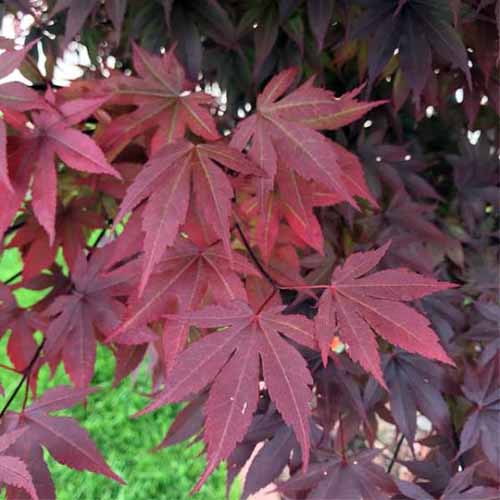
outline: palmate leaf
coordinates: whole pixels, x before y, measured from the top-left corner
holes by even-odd
[[[478,444],[490,462],[498,469],[500,457],[500,445],[497,439],[492,439],[500,422],[500,391],[498,384],[500,377],[500,363],[498,355],[490,361],[485,366],[478,370],[468,367],[462,391],[467,399],[476,406],[471,410],[463,427],[460,437],[460,448],[457,455],[461,455]]]
[[[433,425],[443,435],[450,435],[451,427],[448,406],[442,394],[443,381],[445,380],[443,367],[414,355],[403,353],[396,353],[387,359],[384,369],[384,378],[389,389],[389,397],[392,415],[400,430],[405,436],[409,443],[413,442],[417,427],[417,409],[431,421]]]
[[[390,242],[377,250],[354,254],[347,258],[343,266],[337,267],[333,275],[331,284],[325,291],[319,301],[319,309],[316,321],[316,333],[325,363],[330,341],[336,331],[346,345],[349,356],[374,376],[379,383],[386,387],[382,374],[374,331],[389,342],[411,352],[447,363],[454,364],[439,343],[438,338],[425,317],[403,303],[411,301],[439,291],[451,288],[455,285],[426,278],[403,268],[386,270],[363,277],[379,263],[386,253]]]
[[[67,46],[70,41],[81,31],[88,17],[98,8],[99,4],[98,0],[58,0],[51,11],[49,16],[54,17],[61,12],[66,10],[66,18],[64,38],[63,46]],[[108,15],[119,35],[123,21],[126,5],[126,0],[109,0],[104,4]]]
[[[281,72],[268,83],[257,99],[256,114],[242,121],[237,127],[230,145],[243,151],[251,141],[249,155],[268,175],[273,181],[278,169],[278,160],[305,179],[314,180],[356,206],[353,196],[357,195],[372,200],[363,178],[355,179],[352,175],[352,163],[359,165],[357,158],[343,148],[315,130],[320,129],[334,130],[361,117],[371,109],[383,103],[384,101],[361,103],[354,100],[360,89],[337,99],[332,92],[314,87],[312,78],[304,83],[299,89],[280,99],[291,86],[299,73],[296,67]]]
[[[33,336],[34,332],[38,329],[42,329],[46,326],[45,323],[35,311],[20,308],[14,296],[9,288],[2,284],[0,287],[0,332],[2,335],[10,329],[11,331],[7,347],[7,352],[10,360],[15,368],[21,372],[28,366],[37,349],[37,344]]]
[[[7,50],[0,55],[0,79],[2,79],[9,76],[13,71],[19,67],[24,58],[37,42],[37,39],[28,44],[20,50]]]
[[[91,209],[95,206],[95,198],[87,198],[76,198],[66,205],[57,207],[55,228],[56,232],[54,241],[51,246],[47,233],[34,217],[27,217],[26,222],[15,234],[14,238],[8,243],[7,248],[21,248],[25,263],[23,270],[23,279],[28,280],[38,275],[41,271],[50,267],[56,256],[58,248],[62,247],[65,259],[70,269],[74,268],[79,255],[86,245],[86,235],[89,229],[96,229],[103,226],[103,218]]]
[[[25,195],[31,177],[32,180],[31,191],[31,202],[35,216],[48,234],[50,246],[55,240],[55,223],[57,199],[57,175],[55,162],[56,156],[71,168],[81,172],[106,174],[121,178],[120,174],[109,164],[102,151],[90,137],[73,127],[96,111],[105,102],[104,98],[84,99],[77,99],[57,105],[52,92],[47,92],[47,110],[33,111],[31,115],[33,124],[32,128],[24,127],[19,131],[19,136],[13,152],[9,159],[9,167],[13,167],[11,174],[11,181],[15,191],[10,195],[8,215],[15,212]],[[0,233],[5,230],[10,221],[7,217],[0,221]]]
[[[305,180],[292,170],[278,164],[276,188],[268,194],[262,208],[257,195],[250,198],[240,205],[240,209],[249,217],[255,218],[255,242],[259,249],[263,262],[268,264],[278,240],[280,222],[284,219],[295,235],[317,251],[323,253],[324,242],[321,227],[314,212],[314,207],[333,205],[343,200],[342,198],[316,183]]]
[[[485,500],[496,500],[498,497],[498,489],[493,487],[483,486],[474,486],[473,476],[479,464],[478,462],[456,473],[450,480],[446,488],[439,497],[440,500],[474,500],[478,499]],[[420,486],[414,483],[400,480],[396,480],[397,488],[408,498],[414,500],[433,500],[437,497],[431,495]]]
[[[26,431],[26,427],[10,431],[5,433],[0,436],[0,482],[8,486],[23,490],[27,492],[33,500],[39,499],[30,473],[25,463],[20,458],[12,456],[5,455],[5,450],[9,449]]]
[[[16,458],[21,463],[25,463],[34,483],[32,498],[49,499],[55,498],[54,486],[48,469],[43,457],[42,446],[47,449],[56,461],[76,470],[85,470],[104,475],[120,483],[124,484],[123,480],[110,469],[85,430],[74,420],[70,418],[50,415],[51,412],[69,408],[85,400],[93,390],[85,389],[73,389],[69,387],[61,386],[49,390],[40,398],[36,400],[19,414],[8,412],[2,422],[2,427],[17,432],[22,431],[22,438],[15,441],[8,449],[9,455]],[[0,478],[8,484],[7,491],[7,498],[22,498],[17,488],[27,489],[29,482],[13,484]]]
[[[164,318],[164,328],[162,339],[165,365],[168,371],[177,356],[183,349],[188,338],[189,327],[187,323],[165,318],[165,314],[180,311],[184,314],[199,308],[207,295],[221,303],[236,299],[247,300],[247,295],[240,276],[259,276],[258,271],[240,254],[232,252],[231,258],[227,256],[221,243],[196,245],[192,241],[179,237],[174,247],[167,249],[162,259],[157,266],[142,295],[137,292],[131,293],[122,324],[107,338],[108,342],[115,340],[119,343],[126,343],[125,338],[134,338],[136,331],[151,322]]]
[[[297,475],[285,482],[279,484],[279,491],[283,492],[289,498],[301,498],[299,493],[308,492],[307,498],[320,500],[324,499],[339,500],[351,498],[368,498],[376,500],[389,500],[396,491],[392,480],[379,465],[372,463],[373,459],[379,454],[381,450],[369,449],[361,452],[348,460],[333,454],[326,455],[321,462],[314,463],[307,472]]]
[[[80,388],[89,386],[93,375],[96,356],[96,338],[100,333],[110,335],[119,325],[125,312],[125,306],[115,296],[130,292],[130,286],[127,286],[130,276],[121,268],[111,273],[105,273],[107,252],[95,252],[88,263],[83,253],[79,256],[71,276],[72,288],[64,294],[59,295],[43,313],[51,321],[46,329],[46,342],[43,349],[44,355],[50,360],[61,356],[67,373],[75,386]],[[145,343],[155,338],[146,327],[135,329],[134,344]]]
[[[0,108],[2,111],[6,109],[10,110],[21,111],[31,109],[44,108],[45,104],[38,94],[28,87],[17,82],[10,82],[0,85]],[[10,76],[13,71],[19,67],[25,57],[37,42],[37,39],[28,44],[23,48],[19,50],[6,50],[0,57],[0,79]],[[0,120],[0,184],[4,186],[11,192],[15,190],[9,177],[7,161],[7,142],[6,117],[2,116]]]
[[[118,221],[147,197],[148,201],[144,211],[142,227],[145,233],[144,246],[143,272],[139,288],[142,293],[155,266],[160,260],[167,246],[172,246],[177,236],[179,228],[186,220],[190,203],[194,203],[195,211],[205,222],[211,226],[216,236],[222,240],[226,254],[230,257],[229,233],[231,206],[233,190],[228,177],[218,164],[245,175],[261,173],[260,169],[239,152],[220,142],[196,145],[184,139],[179,139],[161,149],[146,165],[129,188],[120,208],[117,218]]]
[[[307,468],[309,453],[309,422],[311,393],[309,387],[312,380],[303,357],[281,337],[279,333],[307,347],[314,347],[311,321],[302,316],[281,314],[282,306],[268,306],[261,310],[253,311],[246,302],[234,301],[225,306],[211,306],[176,319],[183,319],[194,325],[205,328],[226,327],[226,329],[209,334],[189,347],[179,355],[167,379],[165,387],[156,400],[138,414],[144,414],[172,402],[181,401],[196,393],[213,381],[205,408],[207,422],[204,437],[207,443],[208,464],[195,489],[199,488],[219,463],[230,455],[237,443],[242,440],[249,426],[258,401],[259,364],[263,366],[263,377],[271,398],[285,421],[294,431],[302,451],[304,468]]]
[[[252,461],[246,476],[242,498],[244,499],[270,484],[283,470],[288,463],[292,452],[300,456],[300,449],[294,434],[292,430],[287,426],[283,424],[278,429],[271,440],[265,442]]]
[[[219,136],[214,120],[208,109],[208,105],[214,100],[207,94],[199,92],[191,92],[193,85],[186,80],[184,69],[177,60],[172,49],[162,57],[153,55],[134,44],[133,49],[133,61],[138,77],[123,78],[121,75],[111,79],[98,88],[101,95],[103,91],[112,98],[110,102],[122,105],[129,103],[138,107],[133,111],[115,118],[99,137],[99,143],[109,156],[114,157],[135,137],[151,130],[156,130],[150,142],[152,150],[157,151],[170,142],[183,137],[187,129],[207,140],[217,140]]]
[[[398,48],[401,68],[417,100],[419,99],[432,71],[432,62],[436,59],[435,55],[455,67],[460,68],[467,77],[467,81],[471,86],[471,79],[465,47],[457,31],[452,28],[452,14],[448,0],[422,0],[418,1],[382,0],[383,1],[371,0],[363,3],[368,7],[354,24],[351,34],[351,38],[371,38],[368,53],[368,70],[370,81],[374,83]]]

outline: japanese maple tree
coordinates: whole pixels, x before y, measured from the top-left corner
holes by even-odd
[[[271,484],[278,496],[297,499],[498,499],[500,484],[500,380],[499,227],[500,1],[490,0],[278,0],[266,1],[6,0],[2,16],[13,28],[14,38],[0,38],[0,264],[10,251],[22,256],[22,268],[0,283],[0,337],[8,337],[1,369],[17,373],[20,382],[3,396],[0,412],[0,485],[8,498],[50,499],[57,493],[45,459],[47,451],[61,465],[100,474],[122,484],[128,477],[116,475],[81,424],[56,412],[86,403],[90,393],[113,389],[140,368],[146,368],[151,386],[135,419],[171,403],[185,404],[156,450],[184,441],[205,443],[206,467],[191,493],[197,493],[221,462],[227,462],[227,490],[246,465],[242,499]],[[114,379],[97,386],[94,379],[98,347],[110,350],[116,360]],[[60,63],[64,54],[79,55],[79,77],[61,81]],[[53,374],[61,364],[69,383],[40,390],[40,374]],[[43,291],[28,308],[18,302],[22,290]]]

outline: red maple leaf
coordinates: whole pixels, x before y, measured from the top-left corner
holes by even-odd
[[[414,441],[417,425],[417,409],[430,420],[435,428],[439,429],[443,435],[450,434],[449,410],[442,393],[444,388],[445,370],[442,366],[414,355],[398,352],[387,357],[384,369],[384,378],[389,389],[389,398],[392,415],[395,422],[410,444]]]
[[[43,270],[49,267],[53,263],[59,247],[62,247],[65,260],[71,270],[73,269],[79,254],[85,248],[89,230],[102,227],[104,221],[102,217],[91,209],[95,206],[95,199],[90,197],[74,198],[67,206],[60,205],[56,215],[55,238],[52,246],[46,232],[33,217],[27,218],[27,222],[17,231],[14,237],[6,247],[11,248],[18,247],[22,251],[25,265],[23,269],[23,279],[28,280],[36,276]]]
[[[135,137],[150,130],[155,130],[152,140],[152,149],[156,150],[168,143],[183,137],[188,128],[195,134],[208,140],[215,140],[219,138],[214,120],[207,107],[213,100],[212,96],[199,92],[190,92],[194,85],[186,80],[184,70],[174,55],[174,49],[170,49],[163,57],[153,55],[133,44],[133,60],[134,68],[139,77],[115,77],[105,82],[103,89],[113,96],[112,102],[123,105],[128,104],[137,106],[136,110],[114,119],[99,138],[99,142],[105,151],[114,157]]]
[[[9,454],[24,462],[35,486],[38,497],[42,499],[55,498],[55,488],[49,470],[44,460],[42,446],[47,449],[56,461],[71,468],[78,470],[86,470],[106,476],[120,483],[125,484],[123,480],[111,470],[85,430],[73,418],[54,416],[50,415],[51,412],[69,408],[85,400],[93,390],[85,389],[74,389],[64,386],[59,386],[45,392],[43,396],[37,399],[20,413],[8,412],[2,420],[1,425],[3,431],[7,430],[16,432],[23,430],[22,438],[15,441],[9,448]],[[7,486],[7,498],[19,498],[18,486],[25,487],[21,484]]]
[[[27,428],[22,428],[7,432],[0,436],[0,482],[10,487],[23,490],[29,494],[32,499],[37,500],[38,496],[30,473],[24,461],[17,457],[3,454],[26,432]]]
[[[359,118],[371,109],[383,103],[383,101],[359,102],[353,100],[361,88],[337,99],[330,91],[313,86],[313,79],[309,79],[301,87],[279,100],[292,84],[298,72],[297,68],[291,68],[280,73],[269,82],[257,99],[256,113],[239,124],[231,141],[232,146],[243,151],[251,141],[249,154],[267,173],[272,180],[278,172],[278,161],[294,170],[305,179],[316,181],[355,206],[354,194],[373,201],[361,174],[362,170],[358,158],[338,144],[328,139],[316,130],[321,129],[334,130]],[[270,189],[270,184],[263,189]]]
[[[118,177],[121,176],[108,162],[100,149],[90,137],[73,127],[96,111],[105,102],[104,98],[86,99],[76,99],[56,106],[55,96],[48,91],[46,96],[49,109],[31,112],[32,123],[30,127],[23,127],[16,138],[14,150],[9,160],[9,167],[13,168],[12,181],[15,191],[12,201],[15,205],[9,209],[9,214],[16,211],[26,192],[31,176],[33,180],[31,188],[32,206],[36,217],[49,236],[50,245],[55,241],[55,224],[57,197],[57,171],[54,162],[56,156],[71,168],[82,172],[108,174]]]
[[[141,414],[152,411],[168,403],[184,400],[212,383],[208,400],[205,407],[206,424],[204,437],[208,446],[208,464],[194,490],[198,490],[220,461],[228,457],[237,443],[242,440],[249,426],[258,403],[260,362],[267,390],[286,423],[292,427],[302,450],[304,468],[307,468],[310,442],[309,427],[311,392],[308,386],[313,383],[305,360],[280,334],[313,349],[315,342],[312,334],[313,322],[303,316],[280,314],[285,306],[262,306],[254,311],[246,302],[234,301],[225,306],[210,306],[187,315],[174,317],[203,328],[228,327],[223,330],[212,333],[195,342],[179,355],[173,366],[162,392]]]
[[[227,175],[219,165],[226,167],[242,174],[259,174],[260,170],[241,153],[221,143],[200,144],[196,145],[183,138],[162,148],[148,163],[129,188],[118,213],[117,220],[121,219],[144,199],[149,198],[142,215],[142,228],[145,232],[144,247],[143,272],[139,288],[142,293],[156,263],[159,262],[166,248],[174,243],[180,226],[186,221],[190,202],[195,203],[195,211],[213,230],[222,241],[227,255],[231,255],[229,238],[230,228],[231,200],[233,196],[233,190]]]
[[[71,276],[72,287],[68,293],[58,296],[45,311],[45,315],[52,319],[46,330],[46,341],[43,352],[49,358],[62,354],[65,369],[73,383],[78,387],[85,387],[89,385],[93,375],[96,353],[96,336],[103,338],[104,334],[114,331],[120,324],[125,311],[125,305],[114,297],[123,293],[129,277],[122,268],[110,273],[104,273],[107,253],[102,250],[94,253],[88,262],[83,253],[79,256]],[[144,328],[135,332],[135,343],[140,344],[155,338]]]
[[[259,249],[264,263],[268,264],[278,239],[279,228],[281,220],[285,219],[289,227],[298,238],[319,252],[323,254],[323,234],[319,223],[314,213],[314,206],[330,206],[342,201],[341,197],[323,188],[316,183],[305,180],[293,171],[279,164],[277,175],[277,188],[267,194],[262,211],[257,196],[253,196],[241,203],[239,207],[246,217],[255,217],[255,232],[254,236],[255,242]]]
[[[19,307],[15,298],[8,286],[0,284],[0,337],[9,330],[11,331],[7,347],[7,352],[10,360],[16,369],[21,372],[27,368],[37,349],[37,344],[33,338],[33,334],[37,329],[41,329],[46,325],[36,312],[28,309],[24,309]]]
[[[20,65],[24,58],[31,49],[37,42],[39,40],[35,40],[19,50],[15,50],[12,46],[3,52],[0,56],[0,79],[7,77]]]
[[[347,347],[347,352],[351,358],[372,374],[380,384],[386,387],[382,374],[376,340],[375,332],[389,342],[411,352],[447,363],[454,364],[439,343],[437,335],[430,327],[428,320],[416,311],[403,303],[414,300],[439,291],[454,287],[455,285],[424,277],[403,268],[380,271],[369,276],[364,276],[378,264],[385,254],[389,246],[390,242],[377,250],[356,253],[347,258],[343,266],[339,266],[334,271],[331,284],[325,291],[319,301],[319,309],[316,318],[316,332],[324,363],[326,363],[330,342],[336,331]]]
[[[307,472],[295,476],[285,482],[279,484],[279,491],[283,492],[288,498],[300,498],[299,493],[308,492],[307,498],[328,499],[338,499],[371,498],[379,500],[388,500],[397,492],[391,477],[386,473],[381,466],[373,463],[373,459],[380,454],[380,450],[374,449],[369,449],[360,452],[348,460],[345,458],[332,453],[320,452],[321,462],[312,464]]]
[[[135,292],[131,295],[123,323],[119,327],[108,339],[109,342],[116,337],[144,326],[150,322],[164,317],[167,312],[175,312],[174,296],[178,305],[178,309],[184,313],[198,309],[207,293],[218,302],[225,302],[236,299],[247,300],[247,295],[239,275],[259,275],[258,271],[240,254],[232,252],[231,260],[226,254],[221,243],[209,245],[201,242],[197,245],[189,240],[179,237],[174,247],[167,249],[154,274],[151,278],[142,295]],[[165,318],[163,340],[166,365],[170,365],[177,355],[183,348],[187,339],[189,327],[185,322],[174,321]]]
[[[43,108],[47,105],[42,98],[36,92],[20,82],[8,82],[0,85],[0,108],[3,113],[0,119],[0,186],[2,183],[12,192],[13,187],[8,175],[6,147],[7,137],[7,132],[5,122],[17,121],[18,115],[16,112],[39,108]],[[20,65],[26,55],[37,42],[36,40],[30,43],[20,50],[7,50],[0,55],[0,79],[7,77]]]
[[[99,0],[88,0],[84,2],[77,0],[59,0],[55,4],[50,12],[50,16],[53,20],[61,11],[67,10],[65,23],[64,38],[61,48],[65,48],[68,44],[82,29],[88,17],[95,11],[102,7],[104,8],[109,19],[113,24],[118,36],[121,30],[126,7],[126,3],[121,0],[110,0],[101,6]]]
[[[487,364],[477,370],[468,365],[462,390],[466,398],[474,405],[469,412],[468,417],[462,429],[460,437],[460,448],[457,455],[463,454],[479,443],[485,455],[491,463],[497,466],[500,458],[500,445],[497,439],[493,437],[500,421],[498,380],[500,380],[500,359],[498,355]]]

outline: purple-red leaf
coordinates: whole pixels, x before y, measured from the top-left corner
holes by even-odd
[[[337,327],[339,336],[347,346],[349,356],[374,375],[379,383],[385,387],[374,332],[381,336],[391,343],[411,352],[447,363],[454,364],[440,345],[437,336],[430,327],[429,321],[423,316],[401,302],[410,301],[441,290],[449,289],[455,285],[435,281],[404,269],[381,271],[364,277],[362,276],[374,268],[386,253],[388,244],[378,250],[362,253],[355,253],[346,260],[343,266],[337,267],[333,274],[331,286],[325,290],[324,294],[331,294],[331,299],[321,298],[317,324],[318,338],[322,346],[323,360],[326,356],[328,330],[333,338]],[[337,324],[330,324],[323,318],[331,318],[334,313]]]

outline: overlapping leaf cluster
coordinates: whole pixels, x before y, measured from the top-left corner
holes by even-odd
[[[497,498],[500,449],[493,438],[500,423],[498,264],[498,53],[487,37],[496,39],[500,9],[495,2],[404,0],[234,2],[224,1],[56,1],[43,5],[8,0],[7,7],[33,15],[24,48],[1,39],[0,78],[17,70],[32,83],[0,82],[0,228],[3,253],[18,249],[24,268],[0,286],[0,335],[8,335],[7,355],[21,382],[0,411],[0,482],[9,498],[53,498],[56,492],[43,458],[44,447],[60,464],[122,480],[107,465],[85,431],[70,418],[50,414],[83,402],[91,392],[98,342],[112,351],[116,359],[114,387],[143,363],[150,370],[152,399],[136,417],[170,403],[187,402],[158,448],[189,439],[204,440],[208,465],[193,490],[197,491],[222,460],[228,464],[228,487],[252,456],[242,492],[244,498],[272,482],[285,498]],[[95,65],[64,89],[53,82],[57,58],[76,36]],[[40,370],[55,370],[61,363],[74,387],[55,387],[40,395],[36,385]],[[14,295],[19,288],[46,292],[31,308],[20,308]],[[10,405],[22,388],[26,396],[15,412]]]

